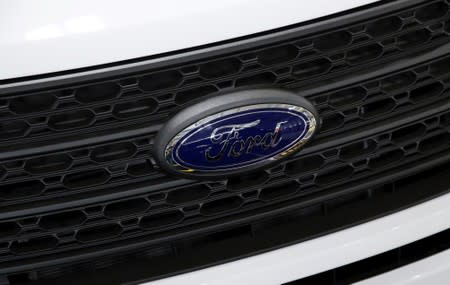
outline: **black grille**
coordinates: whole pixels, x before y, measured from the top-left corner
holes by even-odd
[[[111,239],[120,240],[144,235],[152,237],[160,232],[227,217],[231,214],[235,214],[274,205],[283,201],[293,201],[318,192],[324,193],[339,186],[363,179],[394,168],[413,164],[422,159],[428,159],[438,154],[450,154],[449,112],[369,137],[293,159],[274,169],[235,178],[225,181],[200,184],[195,183],[184,186],[149,192],[143,187],[143,194],[131,195],[121,199],[99,203],[91,203],[87,206],[79,207],[72,207],[68,210],[29,216],[22,216],[18,219],[10,219],[0,226],[7,229],[0,240],[7,242],[0,257],[0,261],[12,261],[45,250],[57,251],[84,247],[90,244],[109,243]],[[92,191],[89,187],[106,184],[110,176],[107,170],[91,170],[67,175],[62,181],[75,191],[80,188],[84,191]],[[2,195],[9,196],[15,194],[23,196],[26,191],[35,192],[42,191],[46,187],[40,182],[26,182],[20,181],[13,189],[12,184],[4,186]]]
[[[19,81],[4,81],[0,88],[0,253],[0,274],[6,274],[15,285],[48,276],[46,266],[54,266],[59,273],[71,270],[69,264],[78,264],[88,258],[103,258],[121,251],[124,256],[134,256],[131,249],[152,247],[173,248],[172,242],[200,235],[210,239],[214,232],[227,230],[242,224],[253,225],[262,219],[318,203],[331,209],[350,199],[357,204],[369,197],[374,189],[394,187],[382,179],[399,180],[413,172],[421,173],[429,168],[448,163],[450,155],[450,5],[448,1],[402,1],[365,8],[343,16],[330,17],[333,23],[319,22],[309,29],[295,28],[262,36],[230,48],[220,47],[171,60],[92,74],[72,74],[70,79],[59,77],[40,78],[37,82]],[[293,90],[309,99],[320,112],[322,126],[319,135],[296,156],[276,167],[226,180],[205,182],[177,179],[159,170],[152,159],[153,138],[162,124],[183,107],[215,93],[252,86],[272,86]],[[392,208],[375,213],[381,215],[446,192],[449,188],[442,187],[439,191],[420,193],[415,201],[397,199]],[[350,225],[356,221],[338,222],[327,218],[302,239]],[[149,275],[171,274],[186,269],[176,266]],[[263,246],[258,251],[265,250],[299,239],[291,235],[290,240]],[[219,262],[257,251],[253,249],[213,261]],[[198,267],[214,262],[206,258]],[[14,276],[26,276],[25,281]]]

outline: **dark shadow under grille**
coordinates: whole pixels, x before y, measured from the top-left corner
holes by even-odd
[[[140,279],[151,278],[213,264],[297,242],[375,218],[445,193],[449,190],[448,179],[427,180],[431,173],[448,173],[450,157],[450,93],[449,1],[422,1],[371,14],[364,20],[338,21],[331,27],[319,23],[314,32],[291,32],[288,36],[241,47],[236,51],[223,50],[218,54],[205,53],[177,63],[168,62],[163,67],[150,65],[142,71],[124,70],[122,74],[109,77],[107,72],[99,79],[76,77],[63,83],[57,80],[44,86],[38,83],[15,88],[0,85],[0,264],[0,274],[6,274],[12,284],[49,282],[49,278],[61,278],[79,268],[111,271],[132,259],[136,265],[127,278]],[[153,141],[161,125],[185,106],[215,93],[251,86],[285,87],[309,99],[320,112],[321,128],[314,140],[295,156],[275,167],[224,180],[205,182],[179,179],[159,170],[152,157]],[[222,252],[217,245],[222,244],[228,249],[236,241],[243,242],[242,251]],[[185,255],[195,250],[203,254],[196,264],[187,264]],[[283,235],[285,224],[299,223],[304,230]],[[419,183],[423,180],[436,186],[433,190],[418,187],[409,180]],[[138,272],[140,264],[161,264],[153,270]],[[361,212],[354,221],[347,213],[346,206]],[[264,226],[277,235],[265,233]],[[120,284],[114,278],[108,284]]]

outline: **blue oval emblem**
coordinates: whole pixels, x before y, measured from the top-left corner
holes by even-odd
[[[296,150],[311,138],[316,126],[316,120],[312,113],[302,107],[288,104],[257,104],[230,109],[207,117],[187,127],[176,135],[168,144],[165,150],[166,161],[175,168],[183,172],[220,172],[240,169],[247,166],[256,165],[262,162],[270,162],[284,157]]]

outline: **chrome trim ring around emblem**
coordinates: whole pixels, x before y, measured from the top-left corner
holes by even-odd
[[[155,139],[153,152],[157,166],[173,174],[189,178],[196,178],[219,179],[274,165],[283,159],[297,152],[306,142],[310,140],[319,127],[318,114],[313,105],[303,97],[291,91],[279,89],[247,89],[210,97],[185,108],[170,119],[160,130]]]
[[[188,140],[185,136],[195,130],[201,128],[210,127],[208,123],[217,119],[228,116],[232,114],[239,113],[246,111],[265,109],[281,109],[293,112],[293,114],[298,113],[304,114],[307,118],[307,120],[301,118],[308,127],[301,135],[297,141],[294,141],[280,153],[265,159],[273,161],[281,159],[294,152],[306,143],[312,136],[316,130],[317,122],[313,114],[309,111],[302,107],[288,104],[258,104],[249,106],[245,106],[227,110],[207,117],[187,127],[170,141],[165,150],[165,158],[172,166],[180,171],[192,173],[198,170],[191,168],[187,168],[175,162],[173,158],[173,151],[175,146],[179,143],[181,139]],[[236,170],[241,168],[241,166],[226,168],[229,170]],[[223,169],[219,170],[211,169],[212,172],[223,171]],[[174,152],[177,152],[176,148]]]

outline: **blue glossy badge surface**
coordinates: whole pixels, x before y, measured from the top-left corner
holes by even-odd
[[[167,163],[182,172],[221,172],[229,170],[234,170],[280,159],[297,150],[311,138],[316,126],[316,120],[311,112],[301,107],[287,104],[260,104],[231,109],[206,117],[187,127],[176,135],[168,144],[165,150],[165,156]]]

